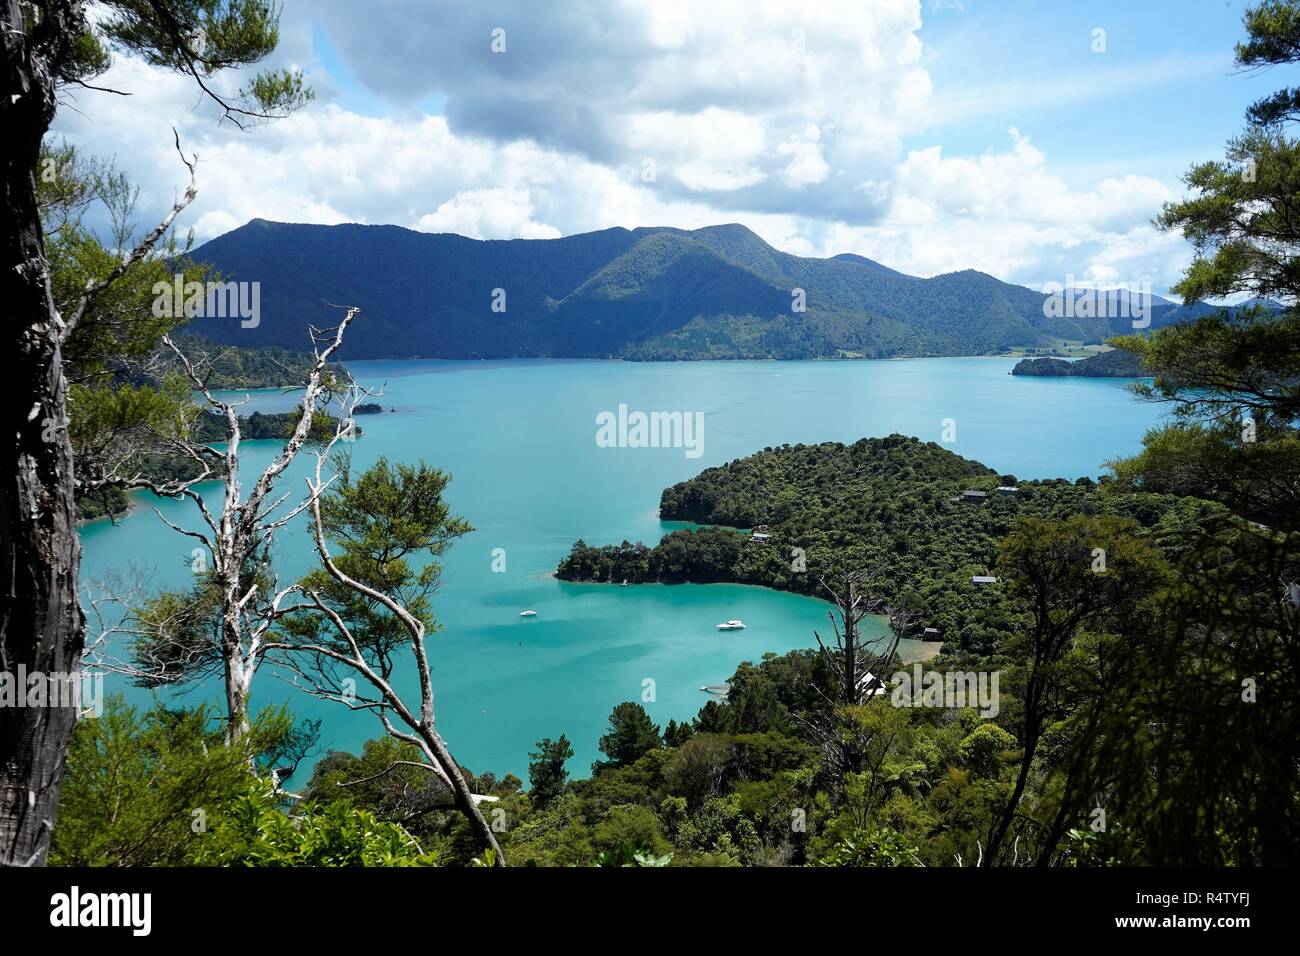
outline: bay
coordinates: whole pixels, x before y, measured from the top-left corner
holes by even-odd
[[[439,727],[460,761],[473,770],[526,775],[528,752],[540,737],[567,734],[576,750],[570,772],[585,776],[612,706],[624,700],[642,701],[655,721],[690,719],[708,698],[699,688],[726,680],[740,661],[814,645],[813,629],[827,635],[827,605],[815,599],[742,586],[574,585],[549,576],[577,537],[597,545],[639,539],[650,545],[678,525],[657,519],[661,489],[709,467],[782,443],[845,441],[897,432],[936,442],[956,430],[951,450],[1023,479],[1099,475],[1106,460],[1135,451],[1161,411],[1132,397],[1122,380],[1009,376],[1014,358],[937,358],[889,361],[636,363],[581,361],[359,361],[347,363],[362,383],[383,389],[384,414],[361,417],[364,433],[352,448],[357,469],[385,455],[391,461],[424,460],[453,474],[449,501],[476,528],[449,552],[435,610],[443,630],[430,640]],[[192,504],[139,497],[135,511],[115,526],[102,520],[82,527],[87,593],[109,578],[147,581],[150,588],[187,586],[194,542],[167,528],[153,510],[186,527],[199,526]],[[703,413],[703,443],[697,458],[683,448],[610,448],[597,445],[597,415],[629,411]],[[255,683],[254,706],[286,702],[297,715],[322,719],[321,749],[355,750],[382,731],[374,717],[310,698],[267,669]],[[277,544],[276,567],[285,581],[314,564],[304,524],[287,529]],[[285,410],[294,400],[275,392],[253,392],[242,412]],[[272,459],[277,443],[246,443],[243,465],[249,475]],[[216,686],[202,686],[163,698],[182,703],[219,699]],[[310,464],[304,456],[289,472],[281,487],[299,491]],[[110,678],[109,687],[147,704],[149,693]],[[718,632],[715,624],[735,617],[747,622],[744,631]],[[494,549],[505,551],[505,573],[493,571]]]

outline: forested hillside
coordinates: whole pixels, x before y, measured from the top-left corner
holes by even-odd
[[[992,653],[1019,623],[998,589],[972,585],[971,577],[993,574],[998,548],[1023,517],[1062,520],[1078,515],[1131,519],[1171,558],[1180,554],[1179,536],[1218,507],[1199,499],[1115,489],[1088,479],[1020,482],[934,444],[894,434],[847,444],[794,445],[766,449],[666,489],[660,503],[660,518],[707,526],[673,531],[652,547],[639,543],[593,546],[579,540],[556,570],[560,579],[597,582],[748,583],[825,597],[822,581],[848,569],[867,569],[880,595],[919,612],[917,627],[937,627],[951,649]],[[733,529],[760,529],[768,538],[761,541]],[[983,493],[965,500],[964,490]]]

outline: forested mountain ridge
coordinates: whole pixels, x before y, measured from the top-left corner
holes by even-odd
[[[227,279],[261,282],[262,322],[250,329],[228,319],[196,319],[190,330],[226,343],[301,347],[309,324],[327,328],[339,318],[332,302],[361,302],[364,320],[347,346],[346,358],[437,358],[570,357],[653,359],[883,357],[996,353],[1012,346],[1048,346],[1060,340],[1095,341],[1131,330],[1130,318],[1048,317],[1043,294],[969,269],[922,280],[850,253],[824,259],[799,257],[776,250],[743,225],[727,224],[692,230],[652,227],[616,228],[555,239],[476,240],[450,234],[426,234],[394,226],[286,224],[256,219],[195,249],[195,259],[210,264]],[[1152,327],[1168,324],[1191,311],[1159,300],[1153,306]],[[804,290],[806,311],[795,311],[795,289]]]

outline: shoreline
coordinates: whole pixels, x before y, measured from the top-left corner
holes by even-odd
[[[638,359],[620,357],[537,356],[463,357],[427,356],[398,356],[355,358],[349,359],[349,364],[389,362],[439,362],[465,364],[480,363],[539,363],[546,362],[584,364],[589,363],[647,365],[702,364],[711,362],[744,363],[830,362],[839,363],[864,362],[909,361],[940,359],[1012,359],[1053,357],[1067,359],[1072,356],[1037,355],[1031,356],[1011,352],[1001,353],[981,353],[902,355],[877,357],[853,356],[769,357],[713,356],[692,358]],[[216,390],[232,392],[277,390],[273,388],[255,389],[231,388]]]

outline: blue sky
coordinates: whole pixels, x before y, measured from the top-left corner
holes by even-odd
[[[1295,79],[1295,70],[1243,73],[1233,65],[1233,45],[1242,35],[1243,3],[1206,0],[1076,3],[1011,0],[966,0],[963,11],[923,6],[924,25],[919,34],[927,48],[927,65],[938,96],[968,88],[999,87],[1023,93],[996,110],[942,127],[942,144],[956,151],[977,152],[994,143],[1009,124],[1031,133],[1037,146],[1069,168],[1073,185],[1099,173],[1129,172],[1160,177],[1178,177],[1191,161],[1217,157],[1225,141],[1240,130],[1243,113],[1250,102]],[[1106,30],[1106,52],[1091,52],[1093,28]],[[1046,97],[1034,94],[1042,88],[1070,96]],[[908,145],[924,145],[927,136],[909,137]]]
[[[286,0],[275,64],[302,67],[319,95],[301,114],[243,133],[217,124],[185,78],[119,59],[107,79],[133,98],[82,92],[56,128],[98,155],[113,155],[142,186],[142,220],[165,208],[179,181],[170,128],[201,158],[199,192],[189,223],[201,242],[256,217],[289,221],[386,223],[488,239],[543,238],[617,226],[744,223],[780,249],[805,256],[855,252],[921,276],[972,267],[1031,287],[1073,278],[1105,285],[1147,280],[1164,293],[1190,260],[1186,243],[1149,226],[1162,203],[1178,197],[1189,164],[1220,155],[1250,101],[1292,80],[1293,69],[1243,75],[1231,64],[1244,4],[1207,1],[1049,3],[1018,0],[711,0],[606,0],[481,0],[474,2]],[[493,29],[505,30],[506,50],[490,49]],[[1094,53],[1100,28],[1106,49]]]

